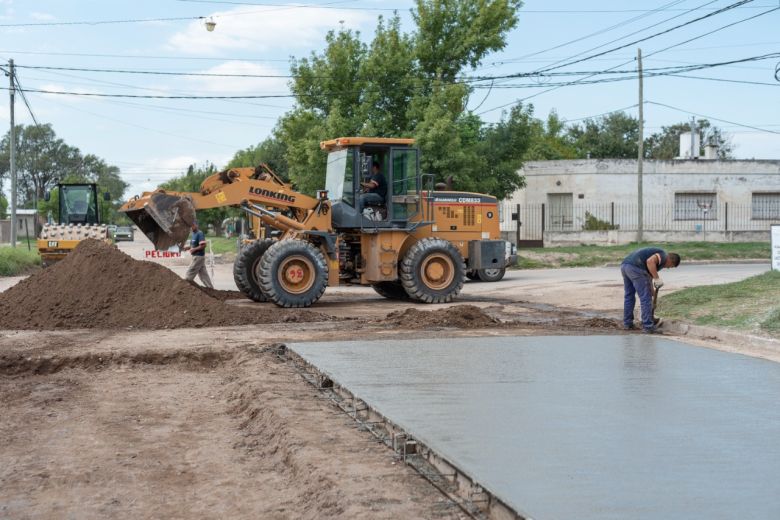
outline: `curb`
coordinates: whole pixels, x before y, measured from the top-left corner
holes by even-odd
[[[766,259],[746,259],[724,260],[697,260],[687,261],[683,259],[682,265],[688,266],[689,265],[715,265],[722,264],[720,265],[743,264],[753,264],[757,265],[764,264],[769,268],[771,267],[771,262]],[[622,264],[616,262],[612,263],[603,264],[603,267],[618,267]]]
[[[729,344],[757,348],[775,353],[780,355],[780,340],[725,330],[717,328],[697,325],[673,320],[665,320],[663,327],[663,331],[698,339],[707,340],[714,340]]]

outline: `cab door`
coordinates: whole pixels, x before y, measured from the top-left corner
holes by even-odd
[[[389,187],[391,200],[391,212],[390,219],[394,221],[408,221],[418,215],[420,211],[420,193],[421,189],[419,171],[419,154],[417,148],[391,148],[391,183]]]

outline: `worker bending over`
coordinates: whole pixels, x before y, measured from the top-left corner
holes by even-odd
[[[658,272],[664,268],[676,268],[680,263],[680,256],[675,253],[666,253],[662,248],[648,247],[636,250],[627,256],[622,262],[621,271],[624,283],[624,308],[623,323],[625,329],[634,329],[634,319],[635,295],[639,294],[643,333],[657,333],[653,318],[653,291],[660,289],[664,284]]]

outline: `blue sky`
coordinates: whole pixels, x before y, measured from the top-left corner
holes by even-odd
[[[377,16],[397,7],[407,29],[411,29],[410,0],[288,3],[284,0],[245,0],[258,5],[171,0],[102,1],[0,0],[0,61],[14,58],[16,65],[282,75],[289,73],[289,56],[303,56],[322,48],[326,32],[342,25],[360,31],[366,41],[372,36]],[[289,98],[253,100],[194,100],[108,99],[29,93],[28,98],[38,121],[52,123],[57,134],[86,153],[94,153],[119,166],[133,193],[152,188],[183,170],[189,163],[211,161],[222,167],[237,149],[257,144],[269,134],[276,120],[293,104]],[[589,0],[527,0],[518,14],[519,21],[502,52],[489,55],[473,75],[496,75],[535,71],[577,55],[583,57],[654,34],[731,4],[737,0]],[[691,72],[692,76],[771,84],[759,85],[673,77],[648,78],[645,82],[645,99],[683,109],[646,105],[646,133],[689,118],[692,113],[709,115],[732,123],[713,121],[731,134],[739,158],[780,159],[780,84],[773,77],[778,58]],[[780,0],[755,0],[740,7],[638,44],[646,56],[645,69],[741,59],[780,51],[780,36],[777,32],[780,10],[760,15],[780,5]],[[94,93],[241,95],[288,94],[285,78],[220,78],[115,74],[19,68],[18,76],[23,88]],[[574,85],[549,91],[545,81],[524,79],[495,83],[493,90],[477,89],[468,105],[489,122],[501,117],[499,107],[529,96],[541,118],[553,109],[570,121],[637,104],[636,80],[588,85]],[[635,68],[636,45],[559,70],[586,71]],[[217,24],[215,32],[206,32],[202,20],[173,20],[123,24],[7,27],[1,25],[211,16]],[[657,51],[755,15],[761,16],[661,52]],[[1,91],[0,124],[8,126],[8,91]],[[25,107],[17,101],[17,122],[30,123]],[[507,85],[532,83],[535,88],[503,88]],[[738,123],[776,132],[770,133],[731,124]]]

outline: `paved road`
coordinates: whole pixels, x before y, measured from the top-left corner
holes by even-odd
[[[628,336],[560,336],[295,343],[287,345],[350,391],[451,461],[497,495],[535,519],[687,519],[780,519],[780,411],[775,403],[780,392],[780,364],[688,345],[662,338],[632,335]]]

